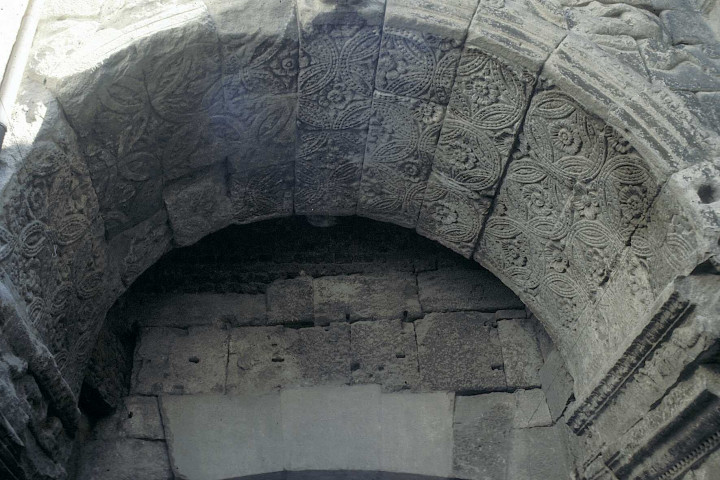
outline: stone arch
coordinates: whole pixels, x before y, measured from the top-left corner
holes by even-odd
[[[578,413],[569,422],[581,432],[688,308],[675,282],[718,254],[717,137],[678,94],[656,82],[606,45],[608,31],[591,30],[588,21],[608,18],[600,11],[542,3],[469,1],[419,6],[409,2],[304,2],[182,2],[170,11],[163,2],[147,6],[131,3],[115,11],[90,3],[88,19],[103,13],[107,22],[66,19],[67,28],[41,30],[20,103],[3,149],[2,260],[6,287],[15,293],[19,322],[50,350],[41,355],[69,398],[76,392],[102,318],[120,292],[172,245],[185,245],[227,225],[289,215],[361,215],[409,227],[486,266],[516,292],[539,317],[559,347],[575,378]],[[658,39],[662,34],[630,31],[631,38]],[[563,12],[578,21],[569,29]],[[78,49],[72,41],[87,37]]]

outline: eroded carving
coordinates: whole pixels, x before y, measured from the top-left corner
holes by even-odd
[[[573,322],[588,305],[596,301],[603,285],[607,282],[617,257],[634,231],[645,222],[650,200],[657,192],[657,183],[653,174],[625,138],[603,122],[587,114],[570,98],[555,90],[546,90],[536,95],[531,103],[518,147],[510,164],[493,215],[488,221],[476,258],[487,262],[539,302],[553,305],[557,328],[573,328]]]

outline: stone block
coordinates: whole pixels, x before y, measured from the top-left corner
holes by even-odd
[[[525,319],[528,315],[528,311],[524,309],[507,309],[501,310],[496,311],[494,316],[496,320],[521,319]]]
[[[206,293],[197,294],[174,294],[140,295],[129,304],[129,313],[138,319],[139,325],[147,327],[171,327],[184,328],[192,326],[227,326],[262,325],[266,323],[266,299],[264,294],[246,294],[226,293],[222,294]]]
[[[234,158],[234,162],[241,164],[241,170],[236,169],[231,163],[231,172],[228,179],[230,200],[233,212],[233,222],[240,224],[244,224],[262,220],[290,216],[293,212],[294,163],[286,160],[294,158],[294,145],[268,145],[272,141],[253,138],[242,142],[243,145],[252,144],[256,145],[256,149],[249,149],[246,145],[244,150],[237,150],[231,154]],[[245,164],[253,165],[258,163],[257,157],[262,157],[265,162],[285,162],[256,168],[247,168]],[[274,112],[264,112],[263,115],[271,116]],[[296,125],[293,117],[291,124]],[[295,138],[293,130],[291,138]],[[272,135],[276,132],[268,132]]]
[[[380,419],[380,387],[375,385],[348,387],[318,387],[310,389],[290,389],[281,391],[281,410],[285,458],[285,468],[289,470],[379,470],[381,424]]]
[[[77,480],[125,480],[136,479],[159,480],[170,480],[174,478],[169,465],[165,442],[140,440],[136,439],[121,439],[112,441],[95,440],[84,444],[81,451],[77,476]]]
[[[498,322],[498,331],[501,344],[507,385],[509,389],[540,387],[541,383],[539,373],[543,363],[542,356],[537,341],[533,322],[525,319],[513,319]]]
[[[469,310],[487,312],[493,312],[499,310],[524,308],[523,304],[517,296],[490,272],[484,269],[457,269],[453,268],[419,273],[418,278],[419,300],[424,312],[436,312]]]
[[[491,394],[456,397],[453,429],[454,435],[453,470],[456,477],[468,479],[517,480],[507,476],[509,453],[512,448],[515,401],[512,394],[502,393],[490,393]]]
[[[350,327],[345,324],[334,324],[327,327],[315,327],[296,330],[279,326],[267,327],[238,328],[231,331],[230,350],[227,379],[227,393],[245,394],[271,391],[292,386],[308,386],[328,384],[345,384],[350,382]]]
[[[571,471],[561,433],[557,427],[537,427],[539,428],[521,429],[513,431],[512,447],[509,451],[509,458],[508,479],[519,480],[552,479],[565,480],[571,479]]]
[[[415,228],[423,200],[426,184],[430,171],[446,108],[440,104],[375,92],[367,144],[363,166],[363,172],[357,214],[378,220],[390,222],[410,228]]]
[[[380,275],[353,275],[318,278],[314,280],[314,306],[316,323],[325,324],[336,321],[375,320],[404,318],[413,319],[419,317],[421,313],[417,295],[417,288],[414,276],[409,273],[397,273],[393,272]]]
[[[232,221],[233,213],[233,207],[228,194],[225,168],[221,165],[195,174],[191,177],[184,178],[165,187],[163,194],[164,199],[174,234],[174,238],[178,245],[183,246],[193,244],[203,237],[227,225]]]
[[[386,472],[395,472],[412,474],[431,475],[444,478],[452,477],[453,453],[453,425],[454,393],[435,392],[424,394],[384,394],[380,396],[380,420],[381,428],[380,451],[380,470]]]
[[[212,480],[241,477],[283,470],[284,454],[281,420],[280,395],[276,393],[264,395],[232,396],[218,395],[165,396],[160,399],[168,435],[168,448],[174,473],[177,477],[192,480]]]
[[[313,294],[313,281],[311,277],[304,275],[293,279],[277,280],[267,287],[268,323],[273,324],[300,323],[312,321],[314,317]]]
[[[122,435],[129,438],[133,438],[151,440],[163,440],[165,437],[156,396],[130,396],[123,399],[123,407],[119,409],[120,431]]]
[[[553,422],[546,401],[545,395],[541,389],[533,389],[531,390],[519,390],[514,393],[516,403],[516,407],[513,424],[513,428],[529,428],[550,426]]]
[[[351,374],[353,383],[377,383],[381,385],[384,392],[389,392],[403,390],[414,390],[418,388],[420,381],[414,325],[397,320],[364,321],[352,323],[350,343],[352,352]]]
[[[500,342],[497,329],[492,327],[493,319],[491,314],[463,313],[432,313],[415,322],[422,387],[426,388],[459,392],[482,392],[504,390],[506,386]]]
[[[468,26],[477,4],[472,0],[439,1],[397,0],[387,3],[376,80],[376,88],[381,91],[403,96],[422,99],[443,104],[447,104]],[[415,52],[411,62],[407,56],[408,51]]]
[[[172,394],[223,393],[225,385],[226,367],[228,355],[228,332],[219,328],[200,326],[187,329],[179,329],[163,327],[141,328],[139,344],[136,350],[133,371],[133,384],[130,393],[143,395]]]
[[[573,380],[564,365],[564,361],[557,350],[553,350],[548,356],[539,373],[541,383],[553,421],[555,421],[561,416],[565,409],[574,392]]]

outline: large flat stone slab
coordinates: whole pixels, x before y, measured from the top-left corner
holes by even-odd
[[[185,396],[165,396],[160,399],[168,437],[168,444],[174,473],[179,477],[191,480],[217,480],[282,470],[284,453],[281,421],[280,394],[250,396],[201,395]]]
[[[558,427],[538,427],[540,428],[520,429],[513,431],[513,438],[512,447],[508,453],[509,460],[508,479],[515,480],[555,479],[560,480],[570,480],[570,470],[565,447],[562,441]]]
[[[462,311],[469,310],[487,312],[510,309],[523,309],[524,305],[516,295],[489,271],[482,269],[469,269],[449,268],[435,271],[423,272],[418,275],[419,300],[424,312]]]
[[[424,394],[396,393],[380,395],[381,440],[380,471],[429,475],[448,477],[452,475],[453,427],[454,393],[437,392]]]
[[[82,447],[79,470],[77,474],[77,480],[121,480],[136,479],[159,480],[170,480],[174,478],[170,468],[165,444],[161,442],[133,439],[122,439],[110,441],[97,440],[85,443]]]
[[[353,323],[351,327],[351,342],[352,358],[351,373],[353,383],[379,383],[384,391],[414,390],[418,388],[420,383],[419,367],[415,337],[414,325],[397,320],[391,320],[365,321]]]
[[[375,385],[367,385],[348,388],[318,387],[310,389],[294,389],[284,390],[281,395],[281,400],[285,461],[285,467],[289,470],[380,470],[380,438],[381,433],[380,412],[380,387]]]
[[[506,386],[501,349],[497,328],[493,328],[493,316],[488,314],[464,312],[454,313],[432,313],[415,322],[422,387],[437,390],[445,390],[457,392],[483,392],[504,390]]]
[[[508,457],[512,442],[515,401],[512,394],[502,393],[493,393],[482,395],[456,398],[454,422],[454,451],[453,455],[454,475],[463,479],[502,480],[507,479]]]
[[[391,272],[380,275],[350,275],[318,278],[314,280],[314,299],[316,323],[324,324],[335,321],[375,320],[399,318],[418,318],[420,314],[420,305],[417,298],[417,288],[415,278],[412,274]]]

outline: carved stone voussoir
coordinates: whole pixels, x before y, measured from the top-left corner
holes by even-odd
[[[406,227],[414,227],[419,215],[425,188],[446,108],[439,104],[375,92],[373,108],[364,162],[358,213],[376,219],[390,221]]]
[[[295,213],[310,215],[355,215],[360,183],[361,171],[367,132],[362,130],[322,131],[300,131],[298,156],[296,160],[295,179]]]
[[[535,95],[529,108],[519,143],[514,152],[492,216],[487,223],[475,258],[497,270],[533,299],[528,301],[555,306],[553,314],[544,316],[553,323],[552,330],[574,329],[573,324],[588,304],[596,302],[602,286],[606,283],[618,256],[634,231],[645,222],[650,201],[657,194],[658,184],[652,171],[624,137],[597,118],[588,114],[572,99],[557,89],[548,89]]]
[[[294,161],[287,163],[267,166],[242,171],[232,172],[229,177],[230,187],[229,195],[232,204],[233,220],[237,223],[248,223],[261,220],[292,215],[293,209]]]
[[[484,220],[490,207],[491,199],[477,195],[462,186],[438,173],[432,172],[427,185],[423,204],[419,220],[416,229],[420,234],[440,243],[468,258],[472,255]]]
[[[466,48],[461,58],[446,119],[441,134],[433,166],[433,170],[441,173],[463,187],[478,194],[492,196],[495,192],[524,114],[535,79],[528,72],[514,70],[476,48]]]

